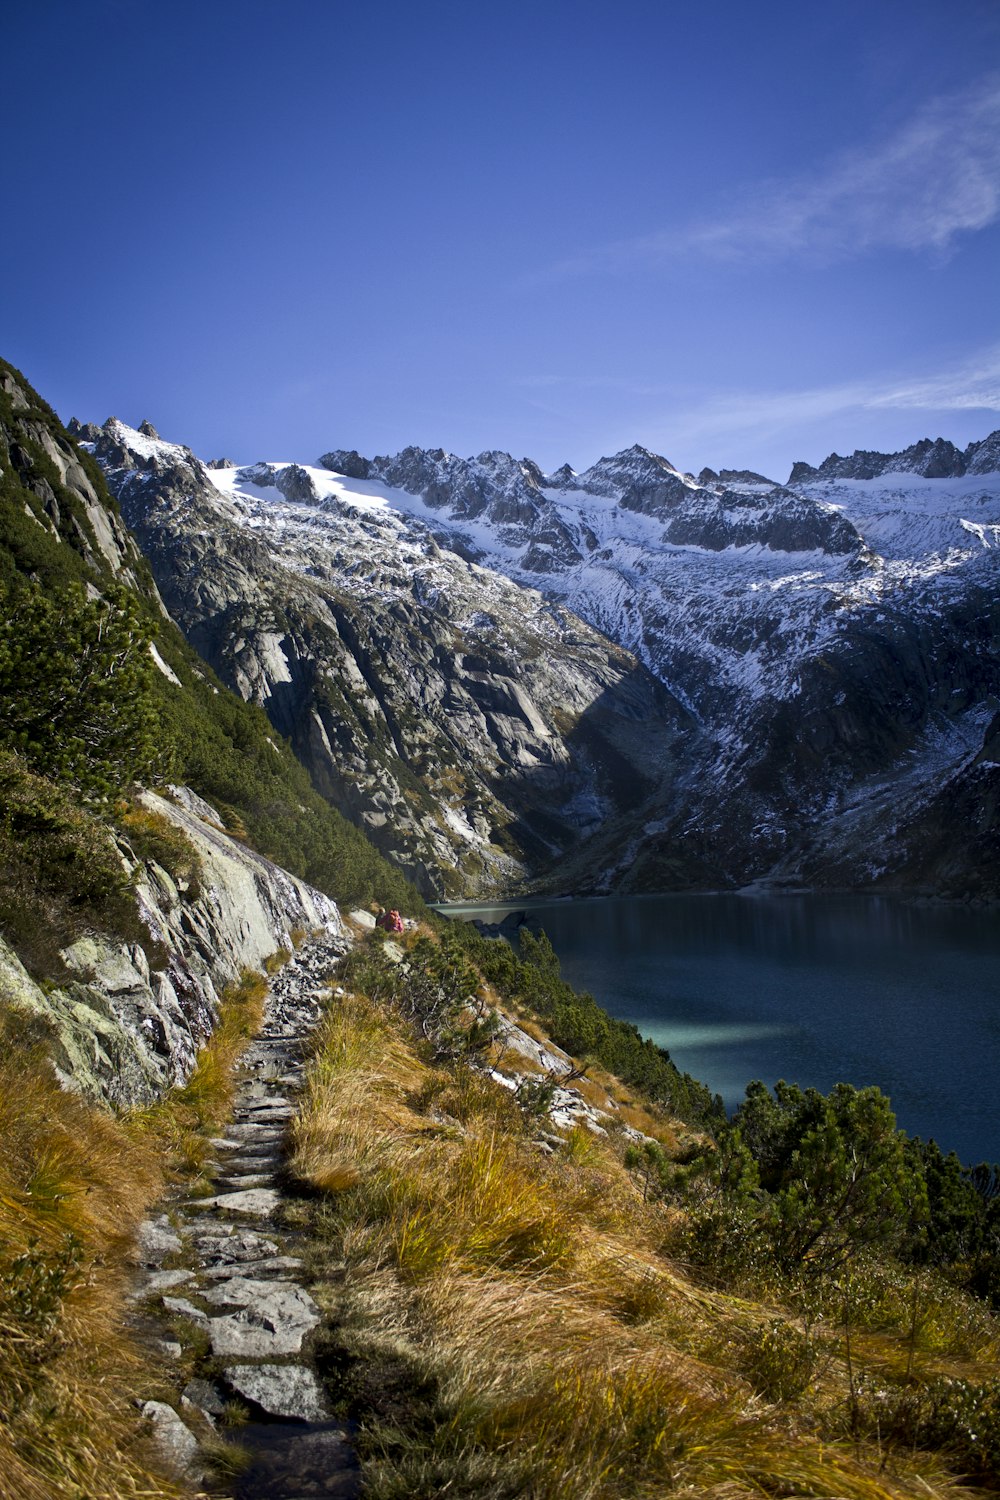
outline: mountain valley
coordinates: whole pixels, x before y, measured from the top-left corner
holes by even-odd
[[[549,484],[501,455],[472,462],[476,482],[412,495],[340,455],[337,466],[205,464],[146,425],[67,429],[18,372],[0,363],[0,1159],[0,1500],[128,1497],[478,1494],[616,1500],[637,1494],[845,1494],[864,1500],[987,1494],[997,1471],[998,1176],[902,1132],[878,1088],[749,1084],[735,1117],[645,1032],[566,983],[550,941],[526,927],[510,945],[429,911],[423,893],[725,885],[745,880],[870,882],[874,856],[909,890],[986,895],[997,866],[993,476],[813,478],[848,490],[843,507],[742,474],[690,478],[635,450]],[[902,488],[862,520],[850,485]],[[816,813],[774,824],[808,785]],[[635,937],[651,910],[614,903]],[[459,462],[427,454],[406,483]],[[405,912],[390,937],[373,915],[384,904]]]

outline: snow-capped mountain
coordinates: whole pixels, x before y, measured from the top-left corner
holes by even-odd
[[[794,468],[787,486],[748,471],[686,473],[638,445],[577,473],[567,465],[547,476],[534,462],[491,451],[470,459],[418,448],[371,460],[345,449],[325,453],[317,466],[275,462],[205,468],[185,450],[112,422],[87,432],[151,561],[166,602],[210,660],[293,739],[322,788],[399,854],[430,866],[451,848],[466,888],[538,873],[548,861],[559,888],[744,884],[756,880],[847,885],[894,884],[953,893],[1000,894],[995,716],[1000,699],[1000,433],[964,450],[929,440],[896,455],[861,453]],[[431,744],[448,744],[461,774],[453,789]],[[303,621],[322,617],[328,640],[318,657]],[[407,714],[390,706],[394,670],[404,679]],[[384,792],[384,743],[390,744],[395,790]],[[516,860],[505,866],[496,849],[502,840]],[[403,813],[424,830],[398,832]],[[378,637],[392,620],[391,648]]]
[[[362,476],[370,489],[431,527],[439,540],[568,605],[611,639],[633,651],[690,710],[715,745],[682,820],[671,818],[628,850],[628,867],[615,878],[661,885],[679,862],[713,867],[721,881],[775,878],[857,884],[880,879],[936,885],[923,857],[932,821],[947,818],[950,785],[963,807],[992,806],[985,786],[995,775],[982,748],[1000,693],[1000,432],[961,451],[943,440],[919,442],[900,454],[833,455],[816,469],[797,463],[786,486],[749,472],[703,470],[697,479],[639,446],[605,459],[579,475],[566,466],[547,477],[532,463],[493,453],[469,460],[413,449],[389,459],[330,452],[321,461],[334,472]],[[979,890],[997,880],[989,833],[967,818],[949,834],[966,856],[950,857],[947,888]]]
[[[633,823],[636,810],[679,778],[679,743],[699,738],[688,712],[632,657],[557,603],[439,547],[428,528],[366,487],[298,464],[203,465],[189,450],[111,419],[101,429],[83,428],[159,581],[167,607],[205,659],[245,698],[259,703],[309,768],[317,787],[430,893],[466,893],[512,887],[567,853],[597,828]]]

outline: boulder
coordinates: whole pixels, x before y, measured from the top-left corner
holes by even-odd
[[[316,1378],[312,1371],[302,1365],[264,1364],[254,1365],[229,1365],[224,1370],[224,1378],[237,1395],[259,1407],[270,1416],[317,1422],[328,1418],[329,1411]]]
[[[198,1441],[174,1409],[165,1403],[157,1401],[147,1401],[142,1404],[142,1413],[152,1424],[154,1441],[162,1460],[169,1471],[177,1478],[183,1480],[193,1477],[198,1472]]]

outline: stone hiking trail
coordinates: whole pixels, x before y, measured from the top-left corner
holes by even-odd
[[[212,1489],[240,1500],[307,1500],[360,1495],[359,1467],[344,1425],[334,1420],[308,1355],[308,1339],[321,1321],[320,1311],[305,1286],[303,1262],[295,1256],[295,1231],[276,1227],[296,1194],[282,1183],[286,1128],[296,1109],[289,1096],[303,1082],[305,1042],[319,1017],[335,966],[349,947],[348,938],[325,936],[307,942],[270,981],[262,1029],[241,1058],[232,1123],[211,1143],[217,1159],[208,1166],[217,1192],[196,1200],[180,1193],[141,1227],[137,1247],[142,1269],[135,1298],[151,1312],[144,1328],[163,1334],[153,1314],[189,1324],[196,1341],[206,1341],[210,1356],[201,1375],[187,1382],[177,1406],[150,1400],[143,1405],[164,1461],[177,1477],[197,1487],[212,1474],[200,1442],[215,1433],[249,1451],[249,1466]],[[227,1404],[236,1400],[251,1413],[248,1422],[219,1428]],[[156,1337],[158,1357],[181,1358],[181,1343]]]

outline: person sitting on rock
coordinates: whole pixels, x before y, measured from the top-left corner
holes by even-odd
[[[388,911],[381,907],[376,920],[376,927],[380,928],[388,933],[401,934],[405,931],[403,920],[399,911],[394,908]]]

